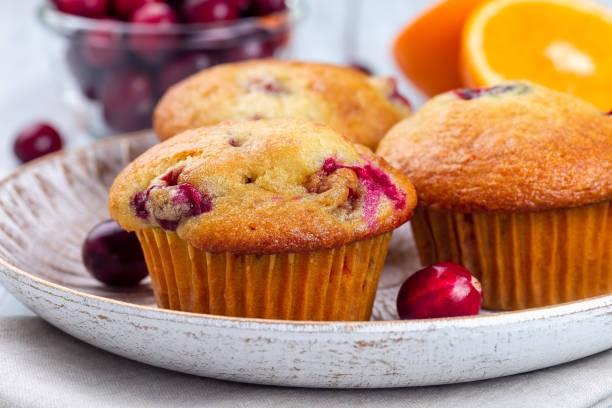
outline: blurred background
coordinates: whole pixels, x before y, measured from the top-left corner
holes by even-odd
[[[92,69],[89,61],[73,60],[71,47],[83,53],[83,42],[89,40],[83,33],[91,32],[93,27],[81,27],[82,19],[67,19],[57,13],[41,11],[41,5],[50,3],[43,0],[0,1],[0,47],[2,54],[0,69],[0,118],[3,124],[0,134],[0,175],[5,174],[20,163],[13,153],[13,141],[20,130],[35,122],[46,121],[58,129],[64,140],[64,147],[76,147],[90,142],[100,137],[145,127],[142,123],[126,123],[124,118],[110,116],[113,112],[102,113],[99,95],[85,97],[91,90],[75,81],[75,77],[98,84],[102,83],[105,89],[117,88],[119,92],[109,101],[125,110],[133,107],[121,97],[134,82],[131,77],[108,84],[103,82],[99,73],[107,70],[104,66],[113,55],[93,48],[93,63],[100,65]],[[430,0],[288,0],[295,6],[287,21],[269,19],[270,35],[261,42],[250,42],[249,34],[239,41],[238,48],[225,47],[215,63],[252,57],[275,55],[301,60],[327,62],[339,64],[359,64],[377,74],[397,77],[400,89],[417,108],[426,99],[401,74],[392,57],[391,49],[393,41],[402,28],[421,12],[437,2]],[[156,99],[169,84],[185,74],[184,67],[170,67],[169,72],[163,72],[169,62],[158,63],[149,55],[132,56],[134,45],[122,45],[133,49],[119,51],[135,61],[152,82]],[[179,38],[193,41],[197,48],[210,38],[204,38],[198,33],[181,33]],[[191,69],[206,67],[211,61],[205,59],[215,54],[207,53],[203,61],[201,56],[187,61]],[[213,43],[229,33],[223,32],[212,33]],[[92,39],[103,43],[109,39],[102,35]],[[612,0],[599,0],[603,5],[612,6]],[[145,107],[142,117],[150,119],[150,113]],[[240,30],[249,31],[244,24]],[[110,120],[114,128],[106,126]],[[144,46],[150,45],[145,37]],[[229,34],[239,32],[237,28]]]
[[[0,1],[0,48],[3,54],[0,70],[0,118],[3,124],[0,134],[0,174],[5,174],[20,163],[12,153],[12,144],[15,135],[30,123],[41,120],[50,121],[64,137],[65,147],[75,147],[94,140],[87,125],[88,116],[74,96],[67,92],[66,75],[57,48],[65,45],[58,44],[58,36],[43,27],[37,14],[43,0]],[[431,4],[433,0],[300,0],[297,19],[288,48],[283,55],[300,60],[329,62],[338,64],[359,63],[371,69],[375,74],[396,76],[400,82],[400,89],[407,93],[413,103],[419,103],[423,98],[401,76],[391,57],[391,45],[395,34],[420,10]]]

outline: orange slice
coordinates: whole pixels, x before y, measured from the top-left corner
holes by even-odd
[[[612,110],[612,11],[590,1],[572,0],[493,0],[476,9],[470,16],[463,30],[461,55],[462,61],[462,75],[466,86],[488,86],[510,79],[528,79],[554,89],[571,93],[591,102],[604,111]]]
[[[459,67],[459,59],[462,27],[470,12],[485,0],[446,0],[438,3],[414,20],[398,35],[393,46],[393,53],[396,61],[401,70],[416,87],[429,97],[448,90],[457,88],[462,85]]]

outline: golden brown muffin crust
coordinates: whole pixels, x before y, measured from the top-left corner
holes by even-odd
[[[371,77],[353,69],[338,66],[267,59],[220,65],[207,69],[184,80],[169,89],[158,104],[154,113],[154,128],[160,139],[165,140],[185,130],[219,123],[226,120],[235,121],[269,118],[295,117],[327,124],[356,142],[374,149],[379,141],[392,126],[411,112],[409,104],[397,91],[394,81],[389,78]]]
[[[612,118],[604,114],[588,103],[567,94],[556,92],[528,82],[516,82],[478,91],[460,90],[443,94],[429,101],[418,113],[396,125],[381,142],[377,152],[402,171],[415,185],[420,203],[437,209],[468,212],[489,211],[541,210],[578,206],[612,199]]]
[[[126,231],[158,226],[175,232],[196,247],[210,252],[261,253],[299,252],[337,247],[361,239],[390,231],[408,220],[416,203],[416,194],[410,182],[398,171],[364,147],[357,147],[326,125],[293,119],[278,119],[223,124],[187,131],[151,148],[124,169],[117,177],[110,190],[109,213]]]

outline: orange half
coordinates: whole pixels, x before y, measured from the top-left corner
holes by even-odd
[[[393,48],[393,53],[398,66],[411,82],[422,92],[429,97],[452,89],[459,88],[462,84],[459,67],[459,61],[461,38],[461,34],[464,23],[471,11],[485,0],[445,0],[438,3],[426,11],[406,26],[396,39]]]
[[[509,79],[528,79],[556,90],[572,93],[592,103],[607,113],[612,107],[612,11],[598,4],[589,1],[571,0],[495,0],[482,5],[471,14],[465,25],[462,36],[461,67],[464,84],[470,86],[489,86]]]

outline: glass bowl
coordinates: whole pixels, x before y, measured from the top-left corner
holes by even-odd
[[[141,24],[137,25],[117,20],[84,18],[60,12],[47,2],[39,6],[38,15],[40,22],[55,35],[49,36],[52,43],[49,48],[53,67],[58,67],[58,75],[64,82],[66,100],[75,109],[82,112],[90,132],[99,137],[115,133],[127,132],[150,128],[154,106],[162,95],[171,85],[196,72],[220,63],[276,56],[282,56],[289,43],[291,28],[297,18],[297,1],[288,1],[286,10],[259,17],[250,17],[224,22],[200,24],[151,25]]]

